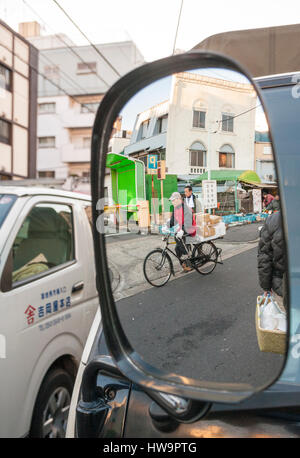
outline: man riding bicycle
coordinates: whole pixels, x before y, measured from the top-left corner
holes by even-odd
[[[196,234],[196,225],[195,216],[192,211],[190,207],[184,203],[179,192],[173,192],[169,199],[172,203],[174,208],[172,214],[171,219],[167,222],[167,226],[171,228],[178,225],[178,229],[175,235],[176,245],[175,250],[181,264],[185,273],[193,269],[187,265],[182,258],[183,256],[188,254],[184,243],[182,239],[187,236],[194,237]]]

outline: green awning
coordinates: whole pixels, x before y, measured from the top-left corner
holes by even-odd
[[[107,154],[106,163],[106,167],[113,169],[116,169],[125,167],[130,166],[134,167],[134,159],[129,158],[129,157],[114,153],[109,153]]]
[[[210,179],[218,181],[239,181],[255,183],[260,183],[261,181],[258,175],[254,171],[248,170],[212,170],[210,174]],[[208,179],[208,172],[207,172],[192,180],[193,184],[194,183],[200,182]]]
[[[237,181],[239,176],[245,172],[244,170],[212,170],[210,174],[210,178],[211,180],[222,181]],[[192,180],[194,183],[203,181],[208,179],[208,172],[207,172]]]
[[[261,183],[261,181],[259,177],[256,172],[249,170],[247,170],[238,177],[238,181],[239,181],[252,184]]]

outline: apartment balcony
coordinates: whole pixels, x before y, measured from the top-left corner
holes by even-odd
[[[69,144],[62,147],[62,162],[69,162],[67,163],[74,162],[89,162],[90,160],[90,148],[80,148],[76,147],[72,144]]]
[[[191,166],[190,167],[190,174],[199,175],[206,173],[207,169],[205,167]]]
[[[62,119],[63,127],[72,129],[85,128],[92,128],[94,123],[95,115],[95,113],[84,113],[72,111],[68,111],[63,114]]]

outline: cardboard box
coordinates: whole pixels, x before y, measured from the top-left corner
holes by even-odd
[[[216,236],[215,235],[216,232],[214,227],[204,224],[202,224],[198,226],[197,231],[198,235],[205,238],[208,237]]]
[[[209,236],[210,237],[214,236],[216,235],[216,231],[214,227],[210,226],[209,228],[208,226]]]
[[[220,216],[214,215],[210,215],[210,223],[213,225],[217,224],[221,222],[222,222],[222,217]]]
[[[210,214],[208,213],[195,213],[196,221],[197,226],[202,226],[200,225],[206,224],[206,225],[210,223]]]

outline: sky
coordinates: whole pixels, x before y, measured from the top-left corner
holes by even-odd
[[[181,0],[59,0],[60,4],[87,35],[92,42],[97,43],[120,41],[127,39],[132,39],[148,62],[171,55],[173,51]],[[274,26],[300,23],[300,7],[299,0],[230,0],[215,0],[210,2],[201,0],[183,0],[183,4],[176,42],[176,48],[184,51],[188,50],[207,37],[217,33],[233,30]],[[88,44],[52,0],[25,0],[38,14],[44,21],[42,34],[63,32],[68,35],[76,44],[81,45]],[[30,10],[23,0],[0,0],[0,18],[17,31],[18,23],[25,21],[38,20],[37,16]]]

